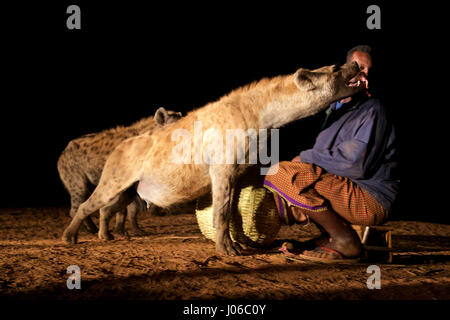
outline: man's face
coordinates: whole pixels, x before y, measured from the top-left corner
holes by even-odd
[[[365,52],[355,51],[357,52],[354,52],[350,61],[351,62],[356,61],[360,67],[360,70],[365,73],[367,77],[372,66],[372,60],[370,54],[369,54]]]
[[[365,52],[357,51],[353,53],[352,58],[348,61],[346,62],[351,62],[356,61],[358,64],[360,68],[361,73],[363,73],[366,81],[365,83],[367,96],[371,96],[369,92],[368,91],[369,87],[369,83],[367,77],[372,66],[372,60],[370,54],[369,54]]]

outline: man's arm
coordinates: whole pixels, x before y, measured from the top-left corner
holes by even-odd
[[[321,167],[327,171],[336,175],[348,177],[354,179],[363,179],[365,176],[365,165],[364,161],[367,150],[367,144],[356,139],[352,139],[339,144],[334,150],[325,150],[311,149],[301,152],[300,155],[301,161],[307,163],[313,163]]]
[[[369,151],[369,142],[377,124],[377,119],[376,112],[371,110],[361,121],[352,125],[356,126],[353,135],[348,137],[342,142],[330,149],[321,149],[315,148],[304,151],[300,153],[301,161],[307,163],[313,163],[321,167],[330,173],[355,179],[362,179],[366,178],[367,169],[368,165],[367,160]]]

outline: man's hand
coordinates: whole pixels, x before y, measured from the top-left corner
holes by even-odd
[[[367,75],[364,73],[362,73],[365,81],[364,84],[365,82],[365,88],[364,93],[365,91],[366,96],[370,98],[371,96],[371,95],[369,91],[369,82],[367,78]]]
[[[295,157],[290,161],[295,162],[301,162],[300,156],[299,155]]]
[[[371,96],[370,92],[369,91],[368,81],[367,81],[365,90],[365,94],[368,95],[366,96],[370,98]]]

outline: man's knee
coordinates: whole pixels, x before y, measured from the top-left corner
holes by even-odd
[[[273,175],[281,176],[289,174],[289,170],[287,169],[292,168],[293,161],[281,161],[270,167],[266,176],[275,176]],[[308,165],[308,164],[300,162],[296,162],[294,163],[300,167],[303,167],[304,165]]]
[[[271,166],[268,171],[266,175],[267,176],[273,176],[279,173],[280,164],[287,161],[281,161],[283,162],[279,162]]]

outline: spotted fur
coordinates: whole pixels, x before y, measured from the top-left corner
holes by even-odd
[[[95,187],[99,183],[103,168],[106,162],[107,158],[120,143],[129,138],[143,134],[150,135],[166,124],[176,121],[181,118],[181,113],[178,112],[168,111],[163,108],[159,108],[153,117],[148,117],[140,120],[129,126],[120,126],[96,133],[88,134],[70,141],[58,159],[57,166],[60,177],[66,189],[70,195],[71,206],[70,211],[70,216],[73,217],[81,204],[88,199]],[[122,210],[117,211],[115,232],[124,233],[125,216],[127,216],[131,225],[132,231],[136,234],[142,233],[137,223],[137,214],[144,209],[137,196],[128,206],[126,211]],[[97,228],[89,216],[85,220],[85,225],[91,233],[97,233]],[[112,238],[107,231],[100,237]]]

